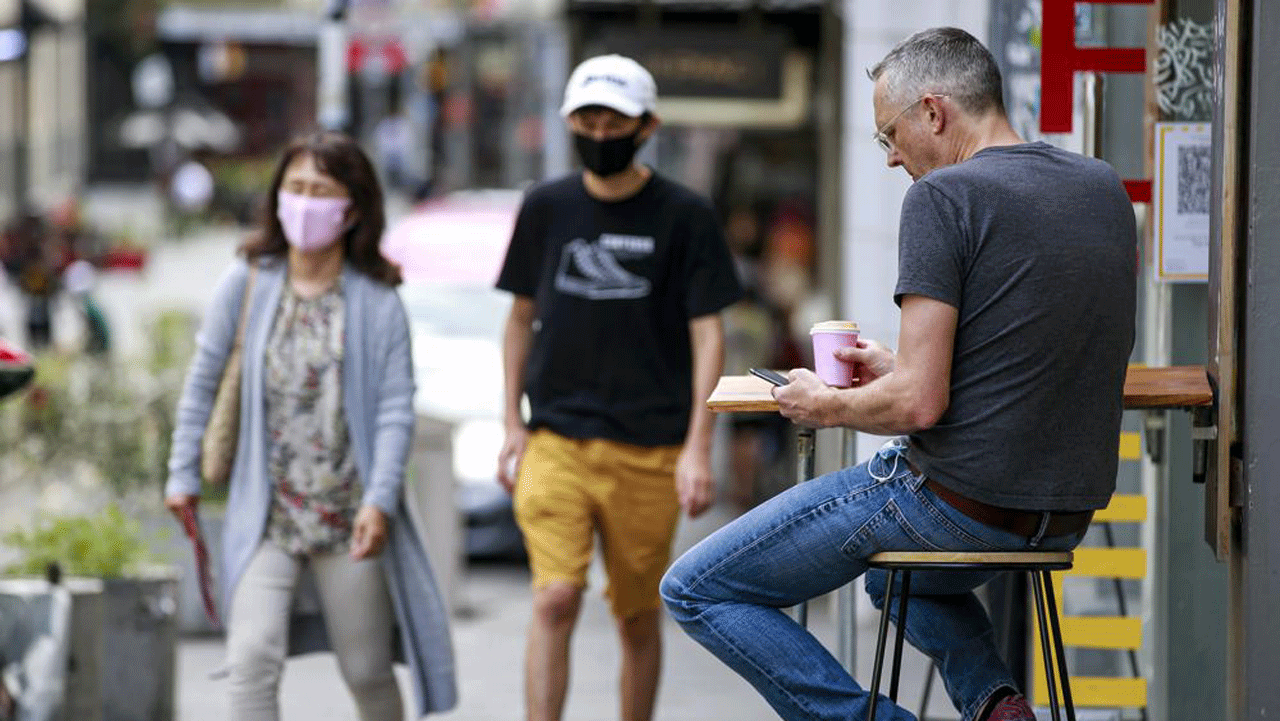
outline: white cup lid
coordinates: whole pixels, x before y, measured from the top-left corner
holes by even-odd
[[[856,322],[843,320],[830,320],[815,323],[810,330],[811,334],[822,333],[859,333],[859,328]]]

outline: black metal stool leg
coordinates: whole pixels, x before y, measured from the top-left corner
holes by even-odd
[[[921,700],[917,717],[918,721],[926,721],[927,711],[930,698],[933,681],[936,669],[936,661],[930,658],[926,673],[925,682],[922,693]]]
[[[889,620],[889,615],[893,594],[893,585],[896,578],[896,570],[890,568],[887,572],[887,583],[882,608],[882,613],[878,635],[876,654],[874,660],[872,682],[868,707],[868,721],[874,721],[879,691]]]
[[[1041,571],[1045,592],[1052,633],[1054,638],[1059,673],[1062,689],[1062,695],[1068,721],[1075,721],[1073,702],[1070,689],[1064,644],[1062,638],[1059,617],[1057,612],[1055,595],[1050,571]]]
[[[1038,572],[1032,571],[1027,574],[1032,586],[1038,621],[1049,699],[1050,708],[1053,721],[1061,721],[1055,677],[1053,654],[1050,644],[1050,636],[1046,618],[1045,595],[1041,582],[1041,578]]]
[[[906,623],[907,617],[908,603],[910,596],[910,588],[911,570],[904,570],[902,577],[902,587],[899,594],[899,614],[897,622],[896,642],[890,684],[889,698],[897,703]]]
[[[1038,628],[1048,696],[1047,703],[1053,721],[1064,721],[1063,706],[1067,709],[1065,721],[1076,721],[1060,620],[1051,570],[1070,568],[1072,559],[1068,553],[1027,553],[1025,559],[989,558],[987,554],[969,553],[943,555],[917,552],[884,552],[871,559],[870,566],[886,572],[887,582],[883,597],[867,716],[868,721],[875,721],[880,698],[880,685],[885,668],[889,625],[893,611],[894,593],[901,594],[897,610],[897,627],[889,688],[885,698],[893,705],[898,699],[910,599],[912,570],[917,568],[943,571],[985,568],[1024,572],[1030,584]],[[924,721],[937,662],[930,658],[918,719]],[[1005,586],[1010,593],[1019,588],[1016,575],[1006,577],[1011,582]],[[1026,619],[1025,604],[1019,602],[1020,618]],[[901,571],[901,587],[894,589]]]

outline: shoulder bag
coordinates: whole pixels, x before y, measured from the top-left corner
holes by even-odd
[[[227,358],[202,441],[201,474],[207,482],[220,485],[228,482],[236,455],[240,423],[242,360],[242,348],[256,270],[256,266],[251,261],[245,288],[241,303],[238,326],[233,346]]]

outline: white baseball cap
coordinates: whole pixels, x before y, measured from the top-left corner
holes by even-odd
[[[580,108],[596,105],[610,108],[629,117],[637,117],[656,108],[656,84],[651,74],[642,66],[632,59],[615,54],[591,57],[578,65],[572,73],[566,87],[561,113],[564,118]]]

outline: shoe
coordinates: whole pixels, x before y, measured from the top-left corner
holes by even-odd
[[[1000,700],[987,717],[987,721],[1035,721],[1036,718],[1032,709],[1022,694],[1013,694]]]

